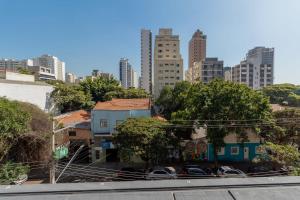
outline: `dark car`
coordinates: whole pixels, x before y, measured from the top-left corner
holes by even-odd
[[[196,168],[202,170],[207,174],[205,175],[214,175],[213,170],[209,168],[203,168],[199,165],[195,164],[188,164],[184,165],[180,173],[187,173],[187,169],[192,168]]]
[[[144,180],[146,175],[145,174],[144,170],[132,168],[133,167],[123,167],[125,168],[121,168],[117,174],[116,178],[115,179],[120,181],[125,180]]]

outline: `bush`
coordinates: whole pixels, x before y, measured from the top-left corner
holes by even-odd
[[[18,178],[22,175],[26,174],[29,172],[29,168],[28,166],[17,163],[8,162],[4,164],[0,167],[0,184],[9,184],[13,182],[14,181],[18,180]]]

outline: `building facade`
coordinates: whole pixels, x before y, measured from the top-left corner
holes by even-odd
[[[21,68],[23,68],[27,69],[28,67],[33,65],[33,61],[29,59],[20,60],[10,59],[0,59],[0,71],[19,72],[17,71]]]
[[[57,57],[49,55],[42,55],[42,56],[35,58],[33,58],[33,65],[36,66],[41,66],[47,68],[48,68],[52,71],[49,73],[55,74],[56,81],[57,80],[65,81],[65,63],[59,60]]]
[[[250,87],[254,89],[259,89],[273,84],[274,80],[274,48],[256,47],[253,49],[249,50],[244,61],[241,61],[240,64],[236,65],[232,68],[232,81],[239,83],[245,84]]]
[[[159,95],[161,90],[166,86],[174,87],[176,83],[183,80],[183,60],[180,53],[180,46],[179,35],[172,35],[172,29],[164,28],[159,29],[159,34],[155,37],[154,60],[154,96],[156,99]]]
[[[206,58],[204,59],[206,60],[202,61],[202,65],[200,78],[202,82],[207,83],[214,79],[223,79],[223,61],[219,60],[217,59],[219,58]]]
[[[146,99],[113,99],[110,101],[102,102],[98,102],[94,108],[91,113],[91,128],[94,138],[94,142],[93,161],[98,160],[100,162],[104,162],[117,161],[118,154],[117,150],[112,143],[112,136],[115,132],[116,126],[124,121],[128,118],[139,117],[151,117],[150,104],[150,100],[145,98]]]
[[[199,30],[197,30],[193,35],[190,41],[189,42],[189,68],[192,68],[194,64],[194,62],[199,62],[205,59],[206,57],[206,35],[205,35]]]
[[[77,78],[75,74],[68,72],[70,73],[66,73],[65,78],[66,78],[66,82],[69,83],[75,83],[75,81]]]
[[[135,72],[132,67],[128,60],[129,59],[121,58],[119,64],[119,79],[121,83],[122,87],[126,88],[127,89],[131,87],[135,87]]]
[[[150,30],[142,29],[141,32],[141,83],[140,87],[144,89],[147,92],[151,94],[152,92],[153,79],[152,58],[152,34]]]
[[[231,67],[224,67],[224,80],[227,81],[232,81]]]

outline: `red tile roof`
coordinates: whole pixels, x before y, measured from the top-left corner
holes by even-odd
[[[113,99],[110,101],[102,102],[98,102],[94,108],[93,110],[143,110],[150,109],[150,100],[147,98],[141,98],[139,99]]]
[[[83,122],[89,121],[91,118],[91,114],[84,110],[77,110],[79,111],[75,111],[68,113],[63,114],[56,117],[54,118],[56,119],[58,123],[62,123],[65,126],[73,124],[77,124]]]

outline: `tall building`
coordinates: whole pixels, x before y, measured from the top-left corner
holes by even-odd
[[[113,75],[109,73],[102,72],[96,69],[95,68],[92,72],[92,77],[104,77],[108,78],[113,77]]]
[[[51,73],[55,74],[56,81],[57,80],[65,81],[65,63],[61,61],[56,57],[49,55],[42,55],[42,56],[35,58],[33,58],[33,65],[36,66],[40,66],[45,67],[50,69],[51,70],[50,74]]]
[[[231,71],[231,67],[224,67],[224,80],[227,81],[231,81],[232,79]]]
[[[186,71],[185,76],[185,80],[190,82],[193,83],[199,81],[200,81],[201,74],[203,61],[199,62],[194,62],[192,67],[188,68]]]
[[[141,32],[141,88],[145,89],[148,93],[152,93],[152,86],[153,78],[152,73],[153,75],[152,64],[152,34],[150,30],[142,29]]]
[[[199,62],[194,62],[192,67],[187,70],[186,75],[186,80],[192,82],[200,81],[204,83],[207,83],[214,79],[223,79],[223,61],[219,60],[217,59],[219,58],[205,58],[205,59]]]
[[[172,29],[165,28],[161,28],[159,31],[159,35],[156,35],[155,39],[154,60],[154,96],[157,98],[159,95],[161,90],[166,86],[174,87],[175,84],[183,80],[183,60],[180,53],[180,43],[178,35],[172,35]]]
[[[259,89],[266,86],[273,84],[274,80],[274,48],[256,47],[253,49],[249,50],[246,56],[246,60],[240,62],[240,64],[236,65],[232,68],[232,81],[245,84],[250,87],[254,89]]]
[[[137,76],[135,71],[133,69],[130,63],[129,63],[128,59],[122,58],[121,57],[119,64],[119,77],[122,87],[126,88],[135,87],[135,84],[136,80],[135,76]]]
[[[33,61],[29,59],[20,60],[10,59],[0,59],[0,70],[3,71],[18,72],[18,69],[21,68],[28,68],[28,67],[33,65]]]
[[[199,30],[197,30],[193,35],[190,41],[189,42],[189,68],[193,67],[194,63],[195,62],[199,62],[205,59],[206,57],[206,35],[205,35]]]
[[[75,74],[71,73],[66,73],[65,78],[66,76],[66,82],[69,83],[75,83],[75,81],[77,78]]]

